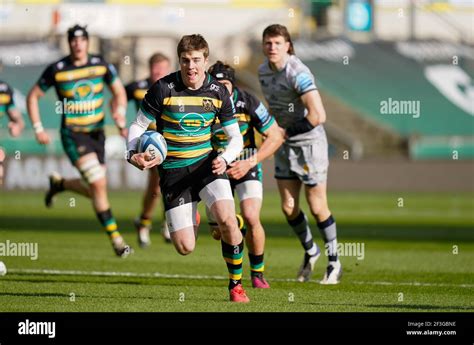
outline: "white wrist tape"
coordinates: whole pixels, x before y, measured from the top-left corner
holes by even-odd
[[[33,124],[33,126],[35,133],[39,133],[44,131],[44,129],[41,122],[37,122]]]

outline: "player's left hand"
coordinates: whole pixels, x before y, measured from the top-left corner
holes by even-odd
[[[230,167],[227,171],[228,176],[231,178],[238,180],[243,177],[247,174],[249,170],[255,166],[254,162],[250,159],[246,160],[242,160],[234,162],[229,165]]]
[[[224,173],[225,172],[227,167],[227,163],[225,161],[222,157],[218,156],[212,162],[212,173],[216,175],[220,175]]]
[[[12,137],[16,137],[19,136],[22,130],[22,126],[19,124],[15,122],[11,122],[8,124],[9,130],[9,131]]]

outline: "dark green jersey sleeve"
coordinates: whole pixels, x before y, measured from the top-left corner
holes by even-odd
[[[54,76],[55,73],[54,64],[50,64],[44,71],[37,83],[37,84],[43,92],[47,91],[50,87],[54,85],[55,81]]]

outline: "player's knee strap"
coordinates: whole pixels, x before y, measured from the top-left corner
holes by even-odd
[[[196,216],[197,206],[197,202],[193,202],[191,203],[187,203],[173,208],[166,211],[165,215],[168,227],[170,233],[184,229],[193,227],[198,226]]]
[[[100,179],[105,177],[105,170],[101,165],[97,158],[92,158],[80,164],[78,168],[84,180],[90,184]]]
[[[238,196],[240,201],[251,198],[263,199],[263,186],[261,182],[259,181],[253,180],[249,180],[236,185],[235,190]]]
[[[234,200],[231,189],[229,181],[226,179],[217,179],[212,182],[206,185],[199,193],[200,198],[206,203],[206,207],[210,209],[215,202],[221,200]]]

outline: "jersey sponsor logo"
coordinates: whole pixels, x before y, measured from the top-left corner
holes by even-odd
[[[60,70],[63,69],[65,65],[63,61],[59,61],[61,62],[58,62],[56,66],[58,67],[56,68]]]
[[[90,80],[84,79],[76,82],[73,87],[73,93],[75,98],[81,100],[91,100],[94,96],[94,85]]]
[[[246,104],[245,102],[239,100],[236,104],[236,107],[239,108],[244,108]]]
[[[205,118],[200,114],[196,113],[188,113],[180,119],[179,123],[181,128],[185,131],[190,133],[194,133],[200,131],[204,126],[206,122]]]
[[[210,90],[213,91],[217,91],[217,93],[220,89],[220,87],[214,84],[211,84],[210,86]]]
[[[265,106],[260,102],[260,103],[255,112],[262,123],[263,122],[267,121],[269,114]]]
[[[175,87],[175,86],[174,82],[172,82],[168,84],[168,88],[170,89],[174,89]]]

